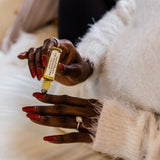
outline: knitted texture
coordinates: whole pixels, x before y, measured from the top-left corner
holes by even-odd
[[[144,117],[143,112],[141,114],[138,112],[132,110],[128,104],[128,106],[122,103],[122,104],[118,103],[114,100],[106,100],[104,104],[103,110],[100,118],[99,121],[96,138],[93,147],[96,150],[111,155],[116,158],[119,157],[123,158],[127,160],[139,160],[140,150],[141,140],[143,132],[145,121]]]
[[[158,18],[160,16],[159,12],[160,4],[159,0],[120,0],[114,9],[104,15],[102,19],[92,26],[88,33],[76,47],[82,56],[89,59],[94,62],[95,66],[94,72],[84,85],[87,89],[87,92],[89,96],[100,99],[104,102],[103,109],[99,120],[96,137],[93,146],[96,150],[113,156],[123,158],[126,160],[159,160],[160,155],[159,150],[160,146],[159,121],[159,116],[154,115],[154,111],[160,113],[160,103],[159,99],[160,91],[159,79],[160,75],[160,64],[159,62],[160,56],[159,52],[160,48],[160,43],[159,32],[160,24]]]

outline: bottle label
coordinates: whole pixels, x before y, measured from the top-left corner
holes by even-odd
[[[45,75],[53,78],[54,79],[56,72],[57,67],[59,62],[60,56],[61,53],[57,50],[53,50],[50,56],[49,60],[45,74]]]

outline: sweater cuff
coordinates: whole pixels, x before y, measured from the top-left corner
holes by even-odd
[[[145,123],[145,115],[143,112],[139,112],[135,109],[133,109],[133,106],[130,106],[126,104],[119,104],[119,102],[115,101],[111,101],[105,100],[104,105],[98,124],[96,136],[95,140],[92,147],[96,150],[114,157],[115,158],[122,158],[128,160],[138,160],[140,155],[140,149],[143,133],[143,131]]]

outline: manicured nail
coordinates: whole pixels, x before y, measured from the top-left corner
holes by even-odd
[[[53,136],[46,136],[48,137],[43,137],[43,140],[46,141],[54,142],[56,138]]]
[[[20,58],[23,58],[24,57],[26,53],[24,52],[22,53],[21,53],[16,57]]]
[[[34,94],[33,92],[33,97],[40,98],[44,98],[45,94],[39,93],[40,92],[35,92]]]
[[[36,120],[40,119],[40,115],[31,113],[28,113],[26,116],[32,120]]]
[[[47,60],[45,55],[42,55],[41,59],[42,63],[42,66],[45,67],[46,65],[46,60]]]
[[[65,68],[63,64],[61,63],[59,63],[59,70],[61,73],[65,72]]]
[[[33,112],[37,109],[36,108],[35,106],[25,106],[27,107],[23,107],[22,110],[24,112]]]
[[[37,68],[37,79],[40,81],[42,77],[42,73],[40,68]]]
[[[31,66],[30,69],[31,74],[34,79],[36,75],[34,66]]]

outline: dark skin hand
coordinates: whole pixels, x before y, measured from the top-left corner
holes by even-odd
[[[71,86],[75,85],[84,81],[92,74],[93,70],[93,69],[89,63],[83,59],[82,58],[79,53],[75,48],[72,43],[68,40],[64,39],[60,40],[60,47],[62,51],[61,55],[56,74],[55,80],[60,83],[66,85]],[[44,71],[48,58],[51,53],[51,49],[53,46],[57,47],[57,42],[54,38],[50,38],[45,40],[43,46],[41,46],[37,48],[31,48],[27,51],[20,54],[18,56],[19,59],[28,59],[28,64],[30,71],[32,77],[34,78],[37,76],[38,81],[42,78]]]
[[[54,127],[58,127],[72,129],[76,129],[77,127],[76,117],[78,116],[82,117],[83,122],[79,124],[78,132],[69,133],[64,135],[48,136],[43,139],[53,143],[71,143],[82,142],[89,143],[93,142],[94,138],[95,138],[96,128],[102,105],[98,100],[94,99],[84,99],[76,97],[72,97],[65,95],[61,96],[37,93],[35,93],[32,95],[40,101],[45,103],[52,104],[49,106],[31,106],[23,107],[23,111],[27,113],[27,117],[31,119],[32,122],[42,125]],[[55,80],[60,83],[70,86],[78,84],[84,81],[92,74],[93,70],[92,65],[87,61],[83,59],[70,41],[66,40],[60,40],[60,47],[62,51],[56,74]],[[57,47],[57,41],[53,38],[44,41],[44,44],[38,48],[32,48],[25,52],[18,55],[18,58],[23,59],[28,59],[28,65],[32,76],[34,79],[37,75],[37,79],[39,80],[41,79],[50,54],[51,54],[51,50],[52,46]]]
[[[78,129],[78,132],[74,132],[62,135],[56,135],[44,137],[44,140],[53,143],[61,144],[62,143],[74,143],[78,142],[89,143],[93,142],[95,135],[97,125],[100,114],[101,108],[102,110],[102,105],[98,100],[94,99],[84,99],[75,97],[71,97],[66,95],[52,95],[46,94],[46,95],[39,93],[34,93],[33,96],[37,98],[39,101],[50,104],[49,106],[31,106],[23,107],[22,111],[27,112],[27,117],[30,118],[32,122],[42,125],[54,127],[58,127],[72,129],[76,129],[77,127],[76,116],[81,116],[83,120]]]

